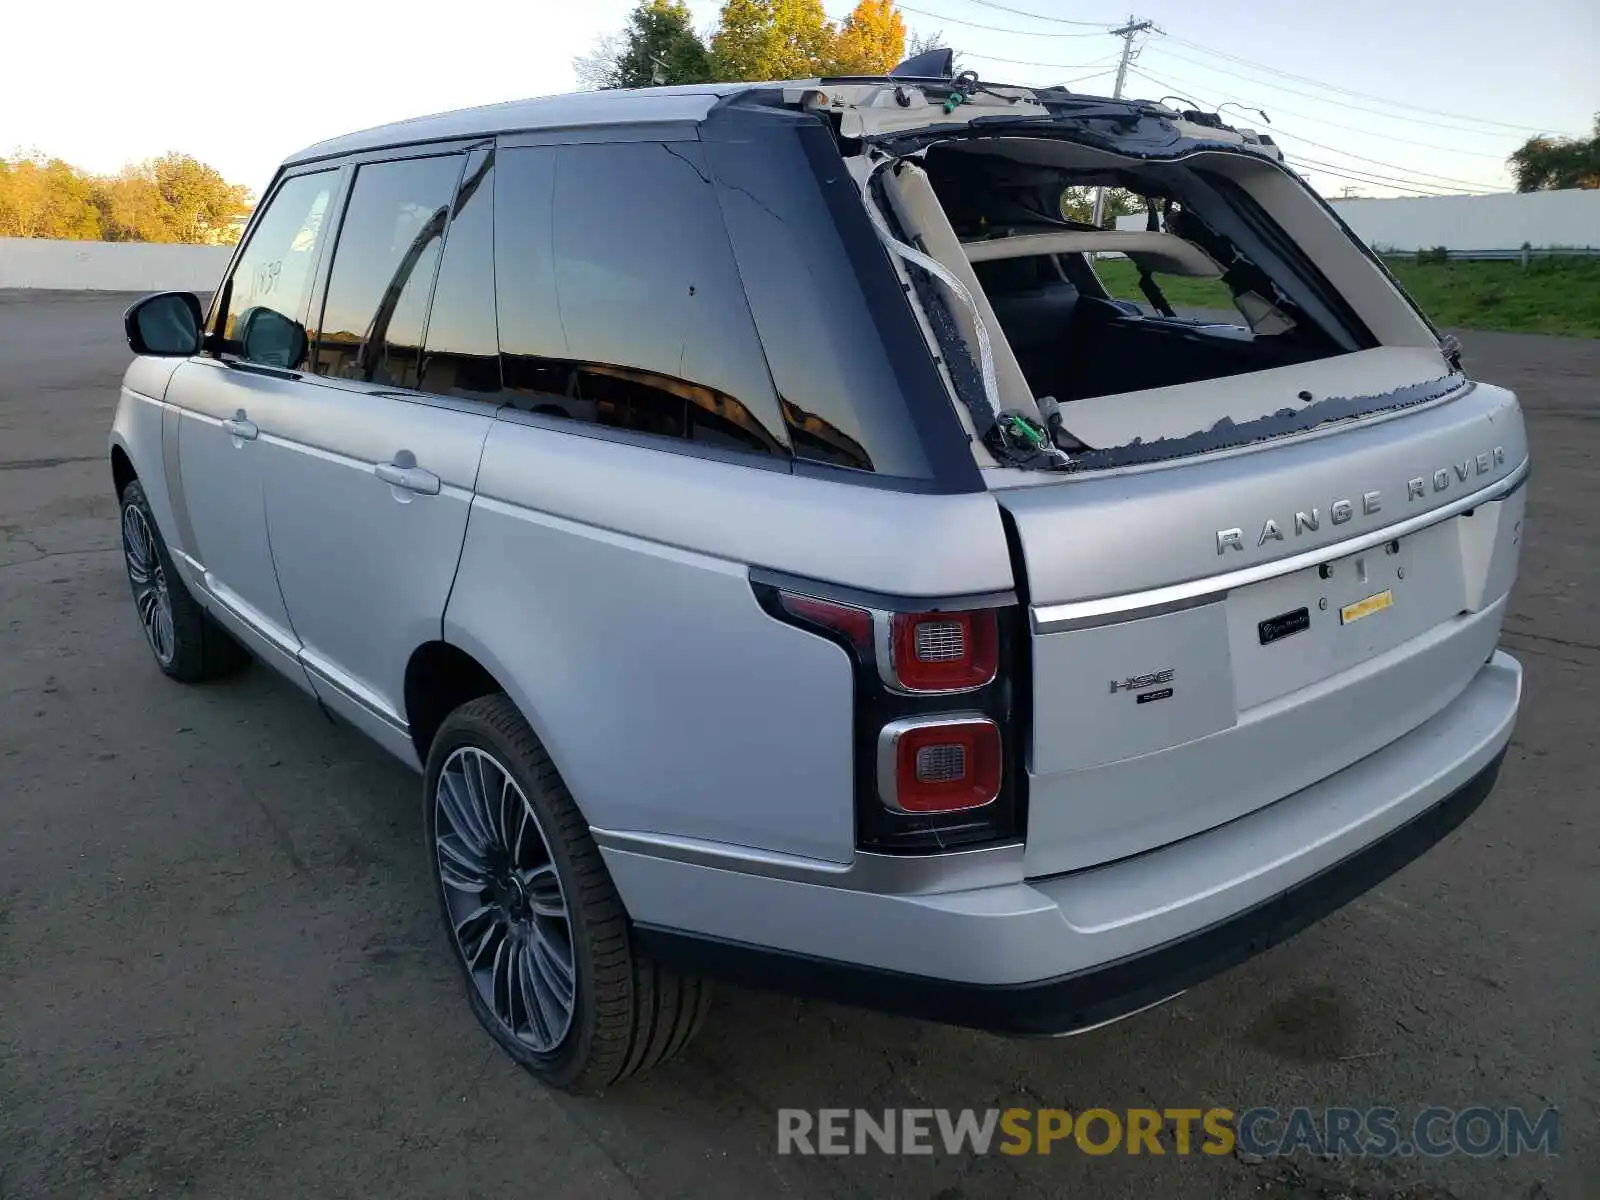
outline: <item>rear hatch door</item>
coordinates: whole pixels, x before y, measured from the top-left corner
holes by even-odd
[[[1033,660],[1027,865],[1030,877],[1058,873],[1139,853],[1235,819],[1324,778],[1415,728],[1461,692],[1494,648],[1518,550],[1528,451],[1516,397],[1499,388],[1462,382],[1454,394],[1427,405],[1238,450],[1130,469],[1073,474],[995,491],[1014,522],[1027,572]]]

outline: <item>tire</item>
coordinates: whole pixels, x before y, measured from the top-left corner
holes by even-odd
[[[120,498],[121,532],[125,563],[136,608],[146,640],[160,669],[171,678],[188,683],[204,682],[234,674],[250,661],[248,653],[215,623],[188,591],[168,552],[141,484],[135,479],[124,488]]]
[[[429,751],[424,790],[425,849],[447,935],[478,1021],[511,1057],[547,1085],[576,1094],[592,1094],[673,1057],[687,1045],[703,1022],[711,994],[707,982],[660,968],[632,944],[627,915],[585,821],[541,744],[508,697],[493,694],[458,707],[443,723]],[[566,916],[551,915],[558,904]]]

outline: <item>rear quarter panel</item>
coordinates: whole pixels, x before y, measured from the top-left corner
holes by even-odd
[[[826,482],[561,432],[542,425],[500,420],[489,435],[458,576],[445,618],[445,638],[476,656],[506,687],[546,746],[590,824],[603,829],[680,836],[846,863],[854,853],[851,667],[840,647],[770,618],[757,603],[748,578],[752,566],[900,595],[945,595],[1009,589],[1010,569],[997,508],[989,495],[917,496]]]

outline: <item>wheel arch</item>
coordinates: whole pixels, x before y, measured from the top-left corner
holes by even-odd
[[[114,442],[111,447],[110,456],[113,482],[116,495],[119,501],[128,484],[138,479],[138,474],[128,453],[119,442]]]
[[[473,699],[497,693],[505,694],[532,730],[570,788],[570,778],[563,765],[560,749],[551,740],[530,697],[511,682],[511,675],[488,649],[469,639],[447,641],[443,639],[425,642],[414,650],[407,664],[403,687],[406,720],[419,765],[426,772],[429,753],[437,732],[452,711]],[[582,811],[586,811],[582,796],[573,794],[573,803]]]
[[[469,701],[506,690],[497,678],[470,653],[448,642],[437,640],[423,643],[412,652],[405,671],[403,689],[406,720],[419,763],[425,767],[437,731],[452,711]]]

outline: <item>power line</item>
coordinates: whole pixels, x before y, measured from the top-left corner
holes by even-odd
[[[969,0],[973,4],[1026,17],[1065,25],[1095,28],[1109,31],[1114,23],[1084,21],[1067,19],[1016,8],[993,2],[993,0]]]
[[[1385,131],[1381,132],[1348,125],[1321,117],[1286,109],[1274,103],[1274,111],[1302,120],[1386,141],[1454,154],[1493,159],[1503,162],[1506,155],[1491,152],[1465,149],[1409,139]],[[1134,71],[1149,81],[1163,87],[1174,87],[1173,83],[1161,78],[1157,78],[1141,68],[1135,66]],[[1192,82],[1177,76],[1168,76],[1182,87],[1194,86]]]
[[[1478,181],[1415,170],[1396,164],[1370,158],[1313,140],[1301,134],[1274,126],[1274,138],[1286,136],[1293,140],[1345,157],[1378,166],[1390,168],[1398,172],[1474,187],[1491,187]]]
[[[947,16],[903,4],[897,3],[896,7],[903,11],[942,21],[999,34],[1057,39],[1075,39],[1101,37],[1109,33],[1109,29],[1092,32],[1070,32],[1036,31],[996,27],[985,24]]]
[[[1413,194],[1434,197],[1440,197],[1456,195],[1480,195],[1488,193],[1468,193],[1430,190],[1421,186],[1407,183],[1392,183],[1377,179],[1371,179],[1324,166],[1316,166],[1305,160],[1298,160],[1303,164],[1306,171],[1330,176],[1369,186],[1376,186],[1408,191]]]
[[[1479,125],[1496,127],[1525,134],[1536,133],[1570,137],[1579,135],[1552,133],[1540,127],[1516,124],[1420,106],[1333,84],[1308,76],[1292,72],[1174,35],[1169,35],[1169,41],[1269,74],[1306,83],[1344,95],[1367,99],[1385,105]],[[992,0],[969,0],[973,4],[1051,23],[1095,28],[1104,32],[1112,32],[1110,23],[1077,21],[997,3]],[[1028,30],[997,29],[993,32],[1022,36],[1054,37],[1071,36],[1097,36],[1093,34],[1072,35]],[[1184,61],[1207,67],[1262,86],[1275,86],[1181,55],[1173,54]],[[922,14],[978,28],[988,27],[930,13]],[[1321,100],[1325,98],[1285,88],[1281,90]],[[1386,113],[1373,112],[1389,119],[1401,119]],[[1475,133],[1479,130],[1457,128],[1458,132]],[[1374,112],[1351,105],[1358,111]]]
[[[1291,159],[1314,169],[1329,172],[1349,172],[1345,177],[1360,176],[1369,177],[1359,181],[1386,186],[1436,190],[1441,194],[1472,194],[1483,195],[1492,194],[1494,190],[1477,184],[1469,191],[1443,184],[1433,183],[1386,175],[1339,163],[1329,163],[1294,153]]]
[[[1374,101],[1392,106],[1449,118],[1504,128],[1524,133],[1542,132],[1538,128],[1465,115],[1392,100],[1384,97],[1324,82],[1315,78],[1290,72],[1176,36],[1171,36],[1170,41],[1270,74],[1309,83],[1327,90]]]
[[[1207,62],[1180,54],[1163,46],[1154,47],[1183,62],[1204,67],[1208,70],[1242,80],[1260,88],[1268,88],[1326,103],[1331,103],[1328,97],[1281,84],[1259,79]],[[1379,116],[1387,120],[1442,129],[1479,136],[1492,136],[1483,130],[1457,125],[1449,125],[1416,117],[1410,117],[1363,106],[1346,101],[1339,101],[1342,108]]]
[[[1445,185],[1392,177],[1380,177],[1374,172],[1365,172],[1358,168],[1341,164],[1336,168],[1295,154],[1295,158],[1309,166],[1315,163],[1314,169],[1358,182],[1387,187],[1407,188],[1432,194],[1461,194],[1461,190],[1449,191],[1445,190],[1435,191],[1429,189],[1442,189]],[[1140,76],[1163,88],[1171,88],[1178,86],[1166,80],[1157,78],[1139,68],[1131,68]],[[1204,105],[1199,96],[1195,94],[1183,97]],[[1491,190],[1488,185],[1474,184],[1471,186],[1485,188],[1484,192],[1471,194],[1488,194]],[[1345,174],[1344,171],[1357,172],[1372,178],[1360,178],[1355,174]],[[1339,155],[1345,152],[1335,150]],[[1396,166],[1395,170],[1405,170]]]
[[[1105,66],[1106,70],[1098,73],[1106,73],[1115,67],[1116,59],[1098,62],[1071,64],[1043,62],[1028,60],[1018,60],[989,55],[963,50],[960,55],[964,58],[973,58],[1008,64],[1068,70],[1079,70]]]

